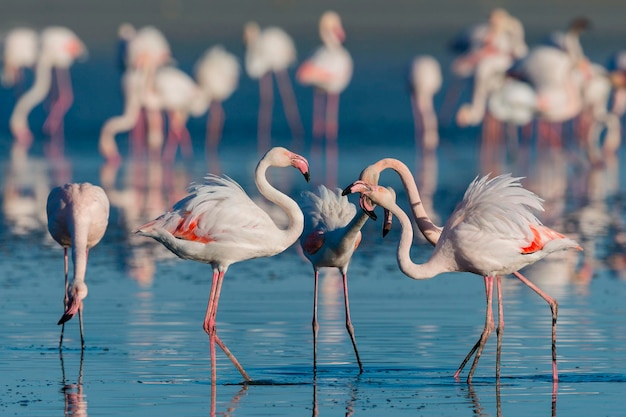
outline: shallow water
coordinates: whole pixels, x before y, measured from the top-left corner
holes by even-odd
[[[624,256],[623,151],[603,166],[592,168],[569,141],[564,152],[535,151],[535,144],[520,147],[518,154],[486,163],[480,159],[478,129],[459,130],[444,123],[441,129],[441,145],[435,159],[424,160],[414,144],[410,106],[403,84],[384,81],[399,77],[407,56],[393,50],[385,64],[367,54],[354,57],[365,65],[343,98],[338,151],[326,156],[307,137],[300,150],[311,161],[313,184],[306,184],[296,172],[270,171],[271,180],[293,197],[319,183],[344,186],[355,180],[363,167],[383,156],[398,157],[415,169],[425,198],[440,219],[446,219],[470,181],[481,172],[509,172],[526,177],[525,185],[547,200],[543,222],[578,239],[585,252],[554,255],[523,272],[560,303],[557,342],[560,381],[556,401],[552,398],[550,347],[550,312],[546,303],[512,277],[504,280],[505,329],[503,338],[501,382],[495,383],[495,333],[481,359],[472,385],[451,377],[481,332],[484,321],[484,286],[481,278],[470,274],[446,274],[419,283],[406,278],[397,269],[395,258],[398,226],[383,240],[380,236],[380,222],[365,224],[363,241],[351,264],[349,275],[351,312],[364,370],[360,375],[345,327],[340,277],[335,270],[324,271],[320,289],[318,373],[313,377],[311,320],[313,287],[313,270],[294,246],[278,256],[232,265],[225,280],[217,318],[220,335],[256,383],[247,386],[227,358],[218,351],[216,387],[211,387],[209,342],[201,327],[211,282],[210,266],[180,260],[152,240],[131,235],[130,230],[164,211],[185,193],[186,186],[209,172],[224,172],[256,196],[252,176],[256,160],[256,85],[243,78],[239,94],[226,104],[227,120],[219,156],[203,159],[203,120],[190,121],[197,156],[192,164],[179,161],[172,167],[126,158],[120,167],[104,165],[95,147],[101,121],[120,108],[116,76],[107,56],[95,54],[75,72],[76,104],[90,102],[86,90],[105,95],[93,106],[74,107],[68,116],[63,158],[43,157],[48,139],[36,131],[36,142],[26,161],[10,161],[8,134],[2,134],[2,206],[0,300],[0,378],[2,415],[198,415],[277,416],[330,415],[519,416],[556,415],[564,416],[623,415],[623,385],[626,380],[626,285],[621,265]],[[55,324],[63,310],[63,250],[49,237],[45,225],[45,200],[51,187],[67,181],[90,181],[105,186],[113,207],[104,241],[91,251],[87,276],[89,295],[85,302],[86,349],[81,353],[77,318],[67,323],[62,354],[57,350],[60,327]],[[273,143],[292,147],[288,127],[277,105]],[[305,126],[309,131],[310,91],[297,87]],[[413,260],[423,262],[433,250],[423,242],[415,242]],[[395,176],[385,174],[381,183],[399,186]],[[93,86],[89,77],[101,71],[103,83]],[[33,127],[42,124],[42,112],[30,117]],[[4,106],[11,104],[10,92],[3,91]],[[127,150],[126,137],[119,137],[120,149]],[[406,207],[401,191],[398,200]]]

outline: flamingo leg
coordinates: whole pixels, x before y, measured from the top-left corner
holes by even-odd
[[[324,134],[324,122],[323,111],[324,103],[325,99],[324,94],[320,89],[315,89],[314,94],[313,101],[313,122],[312,135],[314,139],[321,139]]]
[[[61,69],[58,68],[54,69],[57,86],[57,90],[58,96],[50,108],[49,114],[43,126],[45,132],[51,135],[59,134],[63,136],[62,130],[63,128],[63,119],[73,102],[73,92],[68,69]]]
[[[283,104],[284,109],[291,131],[293,138],[299,140],[303,139],[303,126],[301,120],[297,103],[290,78],[286,70],[276,71],[277,83]]]
[[[224,111],[221,102],[211,102],[211,105],[209,119],[207,122],[206,143],[205,147],[207,151],[216,151],[220,141],[222,133],[224,120]]]
[[[353,325],[351,321],[349,303],[348,290],[347,275],[345,271],[342,271],[343,284],[344,300],[345,307],[346,327],[350,336],[351,340],[355,353],[360,373],[364,372],[363,371],[362,363],[360,357],[357,347],[354,331]]]
[[[79,324],[80,333],[81,341],[81,351],[84,350],[85,346],[84,332],[83,321],[83,313],[82,315],[83,309],[83,305],[81,301],[81,304],[78,310]]]
[[[338,120],[339,98],[339,94],[327,94],[326,113],[326,136],[327,142],[333,142],[337,140],[338,136]]]
[[[453,378],[458,379],[459,375],[470,358],[475,354],[474,360],[468,375],[467,382],[470,383],[474,372],[483,349],[489,337],[495,326],[494,324],[492,307],[493,285],[493,277],[487,276],[484,277],[486,297],[486,310],[485,327],[479,339],[467,355],[455,373]]]
[[[221,340],[217,334],[215,319],[222,285],[225,271],[220,271],[214,270],[212,286],[204,324],[204,330],[209,335],[210,343],[215,342],[223,351],[248,383],[251,379],[235,357]],[[215,368],[215,353],[213,349],[211,355],[212,367],[212,376]]]
[[[68,252],[67,247],[64,247],[64,275],[65,279],[64,294],[64,312],[67,308],[68,302],[68,274],[69,265]],[[59,343],[59,349],[62,350],[62,345],[64,333],[64,322],[62,325]]]
[[[558,381],[557,358],[556,349],[556,329],[558,310],[558,302],[553,298],[549,296],[535,285],[535,284],[518,272],[514,272],[513,274],[532,290],[534,291],[548,303],[550,307],[552,315],[552,363],[553,381],[556,385]]]
[[[314,291],[313,314],[312,324],[313,338],[313,367],[314,375],[316,375],[317,347],[317,340],[319,325],[317,318],[318,289],[318,284],[319,272],[316,268],[314,274]]]
[[[498,325],[496,329],[497,340],[496,361],[496,379],[499,380],[500,376],[501,353],[503,332],[504,332],[504,324],[503,307],[502,292],[501,277],[499,274],[496,278],[496,286],[498,301]]]

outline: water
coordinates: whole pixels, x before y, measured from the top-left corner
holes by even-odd
[[[240,374],[220,351],[217,360],[218,385],[211,387],[209,345],[202,326],[212,275],[209,266],[176,258],[156,242],[129,234],[133,228],[158,215],[184,194],[186,186],[210,171],[226,173],[257,197],[251,177],[256,163],[256,85],[244,77],[239,92],[225,104],[227,120],[218,159],[203,159],[203,119],[189,122],[196,150],[195,162],[169,167],[126,158],[121,167],[105,166],[97,153],[97,137],[102,121],[122,108],[114,62],[109,53],[94,51],[89,60],[74,67],[76,104],[67,116],[64,158],[44,158],[46,138],[38,130],[44,118],[41,108],[30,119],[37,138],[28,160],[13,164],[9,155],[10,138],[4,129],[1,140],[3,227],[0,231],[0,251],[4,260],[0,280],[0,312],[4,325],[0,327],[0,409],[3,415],[45,416],[72,415],[175,415],[300,416],[304,415],[549,416],[623,415],[623,384],[626,380],[626,313],[623,302],[626,290],[621,264],[624,255],[623,150],[603,167],[591,167],[569,141],[565,152],[531,152],[535,147],[521,147],[519,153],[487,165],[481,160],[478,129],[461,130],[444,123],[441,129],[441,145],[435,159],[424,160],[414,145],[410,105],[401,77],[413,50],[404,45],[372,52],[355,46],[356,75],[341,104],[339,148],[331,160],[320,159],[308,137],[300,150],[311,161],[313,182],[344,186],[355,180],[363,167],[383,156],[399,157],[413,169],[427,168],[417,179],[437,216],[444,222],[472,178],[482,172],[508,172],[527,177],[525,185],[546,199],[545,223],[578,239],[586,251],[555,255],[523,271],[526,275],[560,302],[557,342],[560,379],[557,401],[552,400],[550,348],[550,312],[546,303],[512,277],[504,280],[505,329],[500,384],[495,381],[495,333],[484,351],[472,385],[451,378],[454,372],[483,329],[484,319],[484,287],[481,278],[470,274],[446,274],[421,282],[410,281],[397,270],[394,252],[399,233],[398,226],[383,240],[380,236],[380,222],[365,224],[363,241],[349,270],[351,312],[364,371],[360,376],[344,323],[341,281],[335,270],[324,271],[321,278],[317,377],[313,377],[311,321],[313,288],[313,269],[294,247],[272,258],[254,260],[231,266],[222,291],[217,325],[222,338],[257,383],[243,387]],[[113,205],[109,227],[103,241],[90,252],[84,317],[87,349],[81,354],[77,319],[67,322],[62,355],[57,349],[60,327],[55,324],[62,313],[63,273],[62,249],[48,236],[45,226],[45,200],[50,187],[66,181],[91,181],[105,187]],[[293,197],[310,188],[296,172],[270,172],[271,180]],[[273,144],[293,145],[280,104],[276,104]],[[310,132],[311,91],[295,87],[306,130]],[[416,241],[412,258],[418,263],[428,258],[432,248]],[[9,91],[1,92],[5,118],[13,100]],[[381,182],[398,186],[398,179],[385,173]],[[119,136],[120,150],[127,151],[127,138]],[[193,61],[180,59],[181,68],[190,68]],[[194,56],[191,45],[182,56]]]

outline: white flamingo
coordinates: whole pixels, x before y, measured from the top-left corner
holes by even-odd
[[[436,58],[426,55],[422,55],[414,58],[412,62],[409,80],[412,88],[411,95],[411,99],[415,129],[415,137],[416,143],[421,142],[422,149],[431,151],[436,149],[439,142],[437,113],[435,112],[433,100],[434,96],[441,88],[443,79],[440,65]],[[421,141],[417,139],[421,136]]]
[[[345,189],[344,193],[361,192],[361,207],[367,211],[373,210],[372,203],[388,209],[398,219],[403,230],[398,247],[397,259],[399,267],[404,274],[413,279],[428,279],[445,272],[471,272],[484,277],[487,300],[487,308],[484,331],[455,374],[456,379],[468,360],[475,354],[474,360],[468,375],[468,383],[471,380],[483,348],[495,326],[491,304],[494,277],[497,283],[499,312],[498,337],[498,354],[501,346],[501,334],[504,324],[502,312],[501,276],[511,273],[548,302],[552,311],[552,372],[555,391],[558,378],[556,359],[556,324],[558,303],[520,273],[519,269],[536,262],[554,252],[569,249],[582,249],[576,242],[545,226],[538,220],[534,213],[543,209],[541,199],[523,187],[518,179],[506,174],[492,178],[488,176],[477,178],[470,184],[463,198],[448,220],[429,260],[422,265],[411,262],[409,251],[414,237],[410,219],[395,202],[395,194],[380,186],[358,181]],[[499,378],[499,359],[495,373]]]
[[[7,87],[12,87],[22,82],[24,77],[23,73],[25,69],[33,69],[37,61],[39,46],[39,37],[37,32],[33,29],[26,27],[18,27],[8,32],[4,39],[3,63],[2,84]]]
[[[296,75],[299,82],[305,85],[311,85],[315,88],[313,122],[313,134],[314,138],[320,138],[325,134],[327,141],[335,142],[338,135],[338,119],[339,97],[351,81],[353,70],[353,63],[350,53],[342,46],[345,39],[345,33],[340,16],[335,11],[328,11],[322,14],[319,23],[319,32],[323,45],[317,49],[313,55],[301,64]],[[325,99],[325,112],[323,109]]]
[[[216,380],[215,342],[220,347],[247,381],[251,380],[245,370],[217,335],[216,326],[216,313],[224,276],[230,265],[250,259],[273,256],[284,251],[296,241],[303,231],[304,217],[297,203],[271,185],[266,178],[266,172],[269,167],[295,167],[309,180],[309,166],[305,158],[284,148],[276,147],[269,150],[258,163],[255,173],[255,179],[259,192],[270,201],[283,209],[287,214],[289,221],[287,229],[279,229],[267,213],[254,203],[237,183],[227,177],[207,176],[205,184],[190,187],[190,194],[174,205],[172,211],[165,213],[153,221],[137,228],[135,233],[155,239],[181,258],[209,264],[213,266],[213,281],[208,305],[204,321],[204,329],[210,339],[212,374],[212,381]]]

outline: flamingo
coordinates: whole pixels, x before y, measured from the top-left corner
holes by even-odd
[[[422,133],[422,138],[421,143],[424,150],[431,151],[436,149],[439,141],[437,116],[434,110],[433,99],[434,95],[438,92],[442,85],[442,76],[441,67],[438,61],[432,56],[423,55],[415,57],[412,62],[410,76],[409,80],[412,88],[411,99],[415,128],[415,132],[416,144],[420,130]]]
[[[181,70],[171,66],[166,66],[159,69],[156,74],[154,84],[154,98],[148,108],[152,106],[155,110],[159,107],[167,113],[169,122],[167,138],[162,155],[166,161],[174,161],[177,145],[181,145],[182,154],[189,159],[193,156],[193,149],[190,135],[186,125],[189,115],[199,116],[208,110],[206,98],[198,85],[193,78]]]
[[[31,69],[35,66],[37,59],[39,47],[39,38],[36,31],[27,27],[18,27],[9,31],[4,40],[2,84],[7,87],[15,86],[23,81],[24,75],[23,73],[25,69]]]
[[[211,264],[213,268],[213,280],[207,309],[204,321],[204,329],[210,339],[212,381],[216,382],[215,342],[220,347],[247,381],[251,379],[235,357],[217,335],[216,326],[216,314],[221,288],[226,270],[234,263],[250,259],[273,256],[282,252],[294,243],[303,231],[304,217],[296,202],[272,186],[265,177],[268,167],[295,167],[309,180],[309,166],[305,158],[282,147],[275,147],[267,151],[256,166],[255,181],[261,194],[286,212],[289,223],[286,229],[279,229],[267,213],[254,203],[237,183],[230,178],[207,175],[205,184],[190,187],[190,194],[174,204],[172,211],[166,212],[154,220],[137,228],[134,233],[155,239],[181,258]]]
[[[470,357],[476,355],[466,380],[470,383],[484,346],[494,328],[494,322],[491,304],[494,278],[496,282],[498,302],[498,352],[496,374],[499,378],[499,356],[502,332],[504,325],[500,276],[511,273],[545,300],[550,306],[552,313],[552,372],[555,391],[558,378],[556,358],[556,326],[558,302],[517,271],[540,260],[554,252],[569,249],[583,250],[575,241],[543,225],[533,212],[543,210],[542,199],[521,186],[520,179],[507,174],[491,178],[487,175],[481,178],[476,177],[469,186],[463,198],[448,220],[429,260],[423,264],[416,264],[411,261],[409,253],[413,238],[411,222],[406,214],[395,202],[395,194],[382,187],[358,180],[344,190],[344,194],[361,192],[360,204],[365,211],[372,212],[374,203],[387,209],[398,218],[402,228],[401,238],[398,245],[397,260],[401,271],[410,278],[418,280],[431,278],[445,272],[470,272],[484,276],[487,305],[484,331],[453,376],[457,379]]]
[[[207,50],[195,65],[195,77],[201,90],[203,91],[210,106],[210,119],[207,124],[206,145],[207,149],[216,149],[220,141],[224,120],[224,113],[222,103],[230,97],[236,89],[238,85],[240,73],[240,65],[236,56],[228,52],[220,44]]]
[[[288,123],[294,138],[301,138],[303,130],[296,99],[293,91],[293,87],[288,74],[288,68],[294,64],[297,58],[296,49],[292,38],[281,28],[274,26],[267,27],[263,29],[255,22],[247,22],[244,27],[244,41],[246,46],[245,59],[245,66],[248,77],[259,80],[260,104],[258,118],[258,134],[260,139],[270,138],[271,134],[271,129],[273,98],[272,73],[275,75]]]
[[[122,78],[122,89],[124,97],[124,109],[123,114],[109,118],[103,125],[100,133],[99,148],[101,155],[111,162],[119,162],[121,158],[115,139],[117,134],[134,130],[131,140],[136,150],[143,146],[144,133],[142,122],[143,110],[147,112],[147,144],[151,154],[160,153],[163,142],[163,126],[161,102],[154,94],[154,87],[156,75],[159,69],[172,61],[170,45],[163,33],[154,26],[146,26],[137,30],[129,24],[122,24],[119,29],[120,42],[119,46],[120,58],[120,66],[125,68]]]
[[[304,231],[300,239],[300,244],[306,257],[313,266],[314,274],[314,297],[312,325],[313,329],[314,361],[314,373],[316,369],[318,323],[317,318],[318,279],[320,267],[337,267],[342,274],[343,284],[346,325],[355,353],[360,372],[363,371],[350,316],[347,280],[347,270],[353,254],[361,240],[361,230],[368,219],[367,213],[363,212],[357,216],[355,205],[349,202],[347,198],[341,195],[341,189],[331,190],[323,185],[319,185],[316,193],[308,191],[303,192],[300,204],[304,214]]]
[[[327,141],[334,142],[338,135],[338,116],[339,96],[350,83],[353,71],[353,62],[349,53],[342,45],[345,39],[345,33],[340,16],[335,11],[327,11],[321,17],[319,23],[319,32],[323,45],[317,49],[315,53],[299,67],[296,76],[299,82],[305,85],[311,85],[315,87],[313,122],[313,136],[320,139],[325,131]],[[323,95],[326,95],[326,105],[325,116],[322,116]]]
[[[64,323],[70,320],[78,311],[80,327],[81,349],[85,347],[82,315],[84,298],[87,296],[88,290],[85,279],[89,250],[99,243],[105,233],[108,223],[110,205],[107,195],[101,187],[86,182],[82,183],[69,183],[52,189],[48,197],[46,206],[49,234],[64,248],[65,294],[64,303],[65,311],[58,324],[63,325],[58,348],[62,347],[64,327]],[[68,247],[72,248],[72,260],[74,267],[72,284],[68,287]]]
[[[40,36],[40,52],[37,60],[34,83],[29,90],[24,93],[17,102],[10,117],[9,123],[11,132],[18,142],[28,147],[32,142],[32,133],[28,125],[28,116],[34,107],[43,101],[50,91],[53,80],[52,76],[53,70],[56,75],[55,80],[58,92],[58,96],[50,109],[48,117],[44,124],[44,129],[52,134],[61,132],[63,119],[73,100],[73,95],[69,73],[69,68],[77,57],[86,54],[86,47],[74,32],[65,27],[53,26],[43,30]]]

